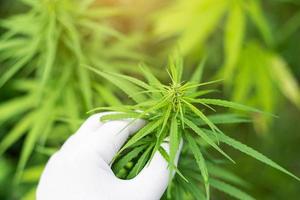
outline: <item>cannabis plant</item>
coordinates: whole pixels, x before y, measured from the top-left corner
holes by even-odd
[[[202,48],[212,34],[217,30],[219,25],[225,17],[224,34],[224,41],[225,59],[226,73],[230,72],[236,63],[239,56],[239,51],[242,47],[246,34],[247,17],[249,17],[251,21],[257,29],[266,43],[269,44],[273,43],[273,37],[260,5],[260,1],[252,0],[194,0],[190,1],[178,0],[168,7],[164,9],[157,15],[157,19],[155,31],[161,37],[178,36],[177,40],[183,53],[186,54],[194,50],[198,50]]]
[[[195,199],[206,199],[205,194],[201,186],[203,186],[203,181],[200,175],[201,173],[193,155],[188,148],[182,151],[178,165],[178,169],[186,178],[188,182],[184,180],[176,174],[169,186],[171,189],[171,194],[169,194],[170,198],[175,200],[188,199],[190,200]],[[236,175],[226,169],[226,164],[222,163],[217,160],[209,160],[209,155],[204,147],[202,146],[201,150],[202,150],[204,154],[207,154],[206,164],[208,172],[210,176],[209,183],[212,189],[212,199],[215,189],[237,199],[247,200],[251,200],[256,199],[242,190],[246,189],[250,189],[251,185]],[[162,199],[168,199],[168,194],[165,193]],[[202,145],[205,145],[203,142]]]
[[[239,66],[236,70],[235,75],[232,79],[232,94],[231,98],[235,101],[240,102],[244,102],[250,105],[258,107],[268,112],[273,112],[278,104],[278,99],[280,99],[280,93],[286,97],[300,109],[300,89],[296,79],[295,80],[285,61],[281,56],[264,48],[256,42],[249,42],[241,52],[241,55],[238,61]],[[264,115],[256,114],[252,117],[256,121],[257,128],[261,130],[258,132],[264,132],[267,128],[271,119],[273,119]],[[255,76],[249,75],[255,73]]]
[[[119,31],[113,28],[108,19],[121,13],[119,9],[100,6],[89,0],[22,0],[28,10],[22,14],[14,15],[6,19],[1,19],[0,26],[4,31],[0,38],[0,60],[1,68],[0,89],[14,91],[16,96],[0,103],[0,121],[2,126],[12,127],[0,144],[0,155],[15,143],[26,135],[19,160],[17,177],[19,181],[23,170],[32,153],[36,147],[42,148],[48,145],[56,147],[66,139],[66,133],[75,131],[86,110],[95,106],[95,96],[103,96],[101,104],[107,104],[111,105],[119,103],[111,89],[107,84],[97,81],[91,72],[79,64],[82,63],[92,64],[100,68],[106,65],[106,69],[114,71],[125,70],[129,71],[128,63],[132,63],[137,58],[142,59],[140,54],[133,50],[136,41],[125,38]]]
[[[100,107],[93,110],[108,110],[117,112],[102,117],[101,120],[114,120],[128,118],[143,119],[149,122],[128,140],[118,153],[115,159],[113,168],[118,175],[124,178],[131,178],[138,174],[141,169],[150,161],[155,153],[159,151],[169,164],[170,178],[174,171],[182,178],[178,184],[182,183],[182,187],[187,184],[192,188],[197,188],[198,186],[195,181],[187,179],[185,174],[176,165],[175,160],[176,154],[182,141],[184,147],[188,148],[188,155],[192,155],[199,171],[195,173],[197,181],[200,175],[204,186],[207,200],[210,196],[210,185],[221,188],[221,184],[211,177],[208,168],[209,162],[203,150],[205,144],[214,149],[234,164],[234,160],[220,147],[220,143],[226,144],[256,159],[293,177],[298,180],[300,179],[289,172],[262,154],[234,139],[223,132],[217,125],[218,122],[223,123],[226,121],[229,123],[239,119],[233,115],[226,115],[222,117],[213,115],[209,115],[205,109],[216,111],[214,106],[217,106],[247,112],[261,113],[259,110],[236,103],[224,100],[212,98],[206,98],[205,96],[215,91],[203,88],[219,81],[205,82],[201,83],[201,77],[203,69],[203,61],[194,72],[189,81],[182,80],[183,72],[183,62],[178,55],[170,60],[167,72],[170,78],[170,83],[165,84],[159,81],[150,71],[146,66],[140,66],[141,70],[147,82],[135,78],[130,76],[100,71],[94,68],[88,67],[93,71],[103,77],[112,82],[130,96],[136,105],[105,107]],[[170,148],[168,153],[161,145],[168,140]],[[129,161],[133,161],[129,172],[122,170],[127,165]],[[185,155],[179,159],[179,166],[187,161]],[[197,194],[198,190],[193,193],[196,199],[201,198]],[[168,190],[169,198],[172,193],[170,186]],[[244,199],[240,195],[239,199]],[[226,190],[230,190],[228,186]]]
[[[276,103],[274,96],[278,96],[273,88],[279,88],[282,93],[295,105],[299,108],[300,100],[300,90],[296,80],[289,71],[289,67],[282,58],[270,50],[275,44],[273,35],[270,28],[269,23],[264,15],[260,1],[254,0],[194,0],[190,1],[178,0],[157,14],[157,19],[155,25],[155,31],[160,38],[175,38],[182,51],[186,55],[190,55],[194,52],[200,53],[215,34],[218,37],[223,37],[222,44],[224,48],[224,59],[222,68],[217,73],[224,79],[224,83],[228,91],[234,93],[232,100],[272,112],[275,110]],[[271,120],[259,114],[255,121],[261,124]],[[258,38],[260,45],[253,48],[251,38]],[[253,73],[257,73],[259,78],[249,75]],[[236,98],[237,94],[243,96]],[[250,28],[255,27],[253,32]],[[257,33],[262,37],[257,37]],[[253,23],[247,24],[248,21]],[[284,32],[283,35],[289,34]],[[207,49],[211,46],[207,45]],[[253,95],[252,90],[255,91]],[[264,120],[257,120],[258,118]],[[251,55],[249,51],[252,51]]]

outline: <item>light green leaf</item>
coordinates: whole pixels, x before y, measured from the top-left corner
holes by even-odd
[[[30,128],[34,121],[35,117],[34,113],[33,113],[26,116],[16,124],[14,128],[9,132],[7,134],[1,141],[0,146],[0,155],[2,155],[6,150],[26,133]]]
[[[96,22],[89,20],[83,19],[79,21],[80,25],[93,31],[100,35],[105,35],[114,37],[120,40],[124,40],[125,38],[125,36],[121,33],[110,27],[104,25],[97,22]]]
[[[224,1],[214,0],[215,1],[210,1],[211,5],[208,7],[203,6],[199,13],[199,11],[198,10],[197,20],[194,19],[196,18],[192,18],[193,21],[190,22],[180,37],[178,42],[179,44],[180,50],[184,53],[182,54],[186,54],[190,52],[195,49],[196,45],[198,47],[203,47],[203,45],[205,41],[215,29],[218,24],[226,11],[228,2]],[[191,11],[186,11],[189,12]]]
[[[153,87],[158,87],[159,89],[163,89],[162,84],[153,74],[150,70],[145,64],[143,64],[139,65],[139,66],[144,76],[147,80],[150,86],[151,85]]]
[[[123,151],[125,149],[129,147],[144,137],[151,133],[162,124],[162,120],[158,120],[158,121],[149,122],[147,125],[142,128],[128,140],[128,141],[122,148],[119,152],[119,153]]]
[[[46,89],[44,88],[50,76],[53,69],[56,57],[57,43],[56,17],[54,13],[53,14],[49,16],[49,24],[46,31],[46,39],[45,44],[46,44],[44,57],[42,58],[44,61],[44,63],[42,67],[42,74],[40,86],[40,90],[43,91]]]
[[[28,54],[28,55],[17,60],[17,61],[14,65],[10,66],[9,70],[5,71],[4,74],[1,75],[0,80],[0,87],[1,87],[17,73],[20,69],[24,67],[27,63],[33,56],[33,54]]]
[[[241,200],[254,200],[256,199],[252,197],[246,193],[239,189],[233,186],[221,181],[214,179],[210,179],[210,182],[211,186],[221,191],[230,195],[231,196]]]
[[[288,171],[279,165],[262,154],[240,142],[234,139],[229,137],[224,134],[219,134],[220,140],[222,142],[254,158],[274,168],[294,178],[299,181],[300,181],[300,178],[299,178]]]
[[[263,14],[263,12],[261,8],[261,4],[259,0],[253,0],[247,2],[248,6],[247,7],[250,17],[260,32],[263,38],[268,45],[272,45],[273,43],[273,38],[272,33],[269,27],[268,23]]]
[[[195,98],[209,94],[214,92],[218,92],[218,90],[201,90],[199,91],[195,91],[190,93],[190,91],[188,97],[191,98]]]
[[[239,57],[239,53],[241,50],[245,33],[245,22],[246,20],[244,14],[243,9],[239,3],[233,3],[232,7],[230,10],[225,29],[224,44],[225,50],[225,60],[224,73],[225,81],[230,82]]]
[[[45,146],[38,145],[35,150],[36,152],[43,155],[51,157],[49,156],[51,156],[56,152],[60,149],[59,148],[47,147],[43,147]],[[50,128],[50,130],[54,130],[52,129]]]
[[[214,115],[209,115],[208,118],[212,123],[217,124],[231,124],[244,123],[248,123],[252,121],[250,119],[240,115],[234,114],[212,114]]]
[[[259,110],[254,108],[237,103],[229,101],[218,99],[208,99],[203,98],[195,100],[195,102],[200,102],[212,105],[215,105],[230,108],[243,111],[252,112],[262,113],[263,112]]]
[[[185,124],[189,127],[206,142],[218,151],[228,159],[232,162],[235,163],[231,158],[231,157],[227,155],[224,151],[219,148],[217,144],[215,144],[211,138],[207,135],[206,134],[202,129],[197,127],[193,122],[187,119],[184,120]]]
[[[147,149],[142,155],[139,159],[136,164],[131,171],[127,177],[129,179],[133,178],[134,177],[140,172],[147,162],[152,148],[154,147],[152,145],[147,148]]]
[[[85,65],[85,67],[89,69],[102,77],[106,79],[119,88],[129,96],[131,96],[133,100],[137,103],[145,102],[146,101],[146,97],[142,94],[140,94],[138,93],[142,91],[140,87],[138,87],[135,85],[126,80],[121,80],[121,79],[114,76],[101,71],[91,67]],[[137,95],[138,94],[140,95]]]
[[[38,165],[36,166],[35,166],[28,168],[25,170],[24,169],[24,173],[21,180],[22,183],[34,183],[38,182],[43,171],[45,167],[44,165]]]
[[[170,161],[172,164],[176,164],[173,162],[175,161],[175,157],[179,147],[179,133],[177,119],[175,114],[172,118],[170,128],[169,138],[170,140]]]
[[[165,160],[169,163],[171,163],[170,160],[169,154],[167,152],[161,145],[158,150],[159,152]],[[177,166],[172,164],[170,167],[174,169],[175,171],[184,181],[189,182],[183,174],[178,170]]]
[[[54,122],[50,119],[54,116],[52,104],[55,99],[55,92],[52,97],[46,102],[44,102],[44,104],[42,108],[36,112],[35,118],[35,122],[33,126],[27,135],[23,145],[21,155],[18,163],[17,170],[15,177],[15,180],[17,184],[21,179],[23,172],[24,169],[29,159],[31,154],[34,149],[39,138],[40,138],[45,134],[47,134],[47,130],[45,133],[45,127],[48,127],[48,125]],[[49,113],[46,116],[45,113]]]
[[[68,88],[65,93],[64,99],[65,103],[65,108],[67,111],[68,112],[63,111],[64,115],[66,115],[69,124],[71,128],[71,130],[75,132],[78,128],[78,120],[80,117],[80,111],[78,105],[77,98],[73,89],[74,88]],[[70,85],[69,87],[71,87]]]
[[[273,76],[274,80],[276,80],[277,85],[283,94],[292,102],[299,108],[300,108],[300,88],[295,77],[293,76],[286,63],[283,59],[278,56],[274,55],[272,55],[271,59],[271,63],[272,67],[270,67],[270,72]]]
[[[207,168],[204,157],[203,156],[201,152],[201,151],[197,145],[197,144],[193,138],[187,134],[186,136],[188,143],[190,149],[193,154],[199,168],[201,172],[201,176],[202,175],[205,187],[207,199],[209,200],[210,199],[209,182],[209,176]]]
[[[219,129],[205,116],[203,112],[202,112],[194,106],[186,101],[183,102],[191,109],[192,113],[193,112],[198,116],[215,132],[215,131],[219,131]]]
[[[205,195],[204,197],[204,193],[198,185],[198,183],[190,181],[189,181],[190,183],[185,182],[181,180],[179,180],[180,182],[180,186],[181,184],[184,188],[186,192],[187,191],[197,200],[206,200]]]
[[[100,120],[102,121],[115,120],[125,119],[129,119],[131,118],[136,119],[138,118],[140,114],[138,113],[133,113],[135,112],[128,113],[128,112],[126,113],[117,113],[109,114],[102,116]]]
[[[216,164],[208,163],[207,164],[209,174],[220,179],[222,179],[229,182],[246,187],[250,187],[249,183],[248,183],[236,175],[231,172],[227,170],[226,170],[224,166],[220,166]]]
[[[142,81],[136,78],[134,78],[130,76],[120,74],[116,73],[108,72],[107,73],[113,76],[121,78],[126,80],[142,88],[147,89],[155,89],[153,88],[149,85]]]
[[[3,122],[8,120],[30,109],[36,105],[35,98],[35,96],[21,96],[23,97],[18,97],[8,101],[4,102],[0,105],[0,114],[1,112],[0,118],[0,122]]]
[[[21,197],[21,200],[32,200],[36,198],[36,188],[35,187],[31,189],[27,192]]]
[[[191,84],[192,83],[200,84],[202,79],[203,71],[206,61],[206,58],[203,58],[201,62],[198,65],[196,69],[197,70],[194,70],[193,74],[190,80]],[[191,93],[195,93],[197,89],[198,88],[193,88],[192,90],[191,88]]]
[[[100,96],[105,102],[107,104],[110,106],[117,106],[122,105],[121,101],[117,98],[118,97],[114,95],[109,87],[109,86],[106,85],[106,86],[98,84],[95,87],[98,92],[100,95]]]
[[[142,151],[148,146],[144,145],[141,145],[143,146],[136,147],[132,150],[129,152],[114,164],[113,167],[114,171],[118,172],[130,161],[134,158],[138,156],[141,152]]]

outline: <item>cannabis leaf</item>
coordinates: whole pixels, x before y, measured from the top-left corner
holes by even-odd
[[[181,0],[177,0],[157,14],[156,17],[155,31],[159,37],[166,38],[177,36],[177,41],[183,53],[186,54],[190,53],[196,50],[202,49],[209,38],[218,28],[218,26],[225,17],[224,30],[224,51],[225,55],[224,68],[224,72],[225,80],[231,81],[230,80],[239,58],[239,53],[243,46],[247,24],[247,17],[249,17],[251,22],[252,22],[264,40],[266,44],[273,44],[273,37],[269,26],[262,10],[260,1],[252,0],[193,0],[189,1]]]
[[[131,71],[135,70],[128,67],[128,63],[132,63],[137,57],[142,58],[141,54],[134,51],[127,51],[134,48],[135,42],[130,41],[130,35],[127,39],[118,31],[106,23],[107,19],[120,14],[120,8],[95,5],[93,0],[84,0],[80,1],[70,0],[43,0],[39,1],[33,0],[19,0],[27,9],[22,13],[13,15],[7,18],[1,18],[0,23],[1,34],[0,39],[0,86],[1,90],[6,87],[18,95],[12,99],[8,99],[0,103],[0,122],[1,126],[17,121],[16,125],[6,133],[0,144],[0,155],[24,136],[25,140],[21,153],[17,175],[19,179],[26,164],[33,152],[37,144],[44,145],[53,134],[58,135],[62,132],[76,131],[79,124],[74,122],[83,117],[86,110],[92,108],[97,95],[102,95],[102,101],[97,101],[99,105],[116,105],[120,104],[110,86],[95,80],[93,74],[88,70],[80,65],[80,63],[91,63],[99,68],[104,68],[115,71],[122,70]],[[66,118],[70,121],[64,124],[63,129],[61,124],[57,123],[58,118]],[[66,138],[56,137],[62,142]]]
[[[86,66],[91,70],[110,81],[127,93],[130,96],[140,95],[142,100],[134,99],[137,104],[125,106],[119,113],[112,114],[105,116],[100,120],[112,120],[128,118],[132,118],[137,119],[141,118],[147,120],[148,124],[128,140],[118,153],[116,162],[116,166],[121,165],[117,162],[123,162],[123,159],[127,158],[126,151],[133,152],[132,149],[141,148],[140,152],[142,155],[135,165],[127,178],[132,178],[133,174],[137,174],[142,168],[152,157],[155,152],[159,151],[168,162],[171,174],[174,170],[181,176],[186,179],[174,164],[175,154],[179,147],[179,141],[183,141],[183,144],[188,146],[191,153],[194,157],[201,173],[206,193],[206,198],[209,199],[209,188],[212,184],[218,188],[225,187],[232,196],[242,196],[251,198],[240,191],[222,182],[210,178],[206,163],[206,159],[201,148],[203,145],[195,141],[201,140],[219,152],[228,159],[234,163],[233,159],[223,151],[219,145],[219,142],[224,142],[270,166],[275,168],[297,179],[299,179],[266,157],[252,149],[228,137],[214,124],[209,115],[206,114],[205,108],[216,110],[210,106],[218,106],[247,112],[264,113],[256,109],[236,103],[220,99],[202,98],[194,93],[206,91],[198,89],[213,84],[215,81],[203,83],[199,82],[202,72],[203,64],[200,64],[196,70],[198,79],[193,78],[193,81],[183,81],[183,61],[180,56],[170,57],[170,60],[167,72],[170,78],[170,84],[164,84],[154,77],[149,70],[144,67],[142,69],[147,82],[129,76],[100,71],[94,68]],[[160,146],[166,139],[169,140],[170,148],[170,153],[165,152]],[[135,145],[145,139],[148,139],[148,147],[145,151],[142,146],[136,147]],[[136,93],[123,87],[126,83],[134,84]],[[108,109],[99,107],[98,109]],[[125,107],[129,111],[124,111]]]

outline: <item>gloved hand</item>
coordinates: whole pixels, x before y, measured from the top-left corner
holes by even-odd
[[[112,171],[109,164],[114,156],[126,141],[129,135],[133,134],[146,123],[142,120],[137,120],[126,128],[122,129],[129,124],[131,120],[120,120],[116,121],[100,122],[98,119],[106,113],[100,113],[92,116],[81,126],[77,132],[68,139],[58,152],[53,155],[48,162],[42,175],[36,193],[37,200],[156,200],[160,199],[167,187],[169,175],[169,172],[167,168],[168,164],[162,156],[157,152],[150,163],[134,178],[130,180],[122,180],[116,177]],[[163,144],[165,149],[169,150],[168,144]]]

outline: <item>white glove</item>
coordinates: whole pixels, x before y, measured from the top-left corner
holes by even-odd
[[[92,116],[80,127],[78,131],[67,140],[60,150],[53,155],[49,160],[41,177],[36,194],[37,200],[156,200],[160,199],[167,187],[169,175],[168,164],[162,156],[157,152],[150,163],[134,178],[130,180],[123,180],[116,177],[112,171],[109,164],[114,156],[126,141],[129,135],[133,134],[146,123],[141,120],[137,120],[125,129],[122,129],[129,124],[131,120],[123,120],[104,122],[100,122],[99,118],[108,113],[100,113]],[[163,148],[169,149],[168,145],[164,144]]]

